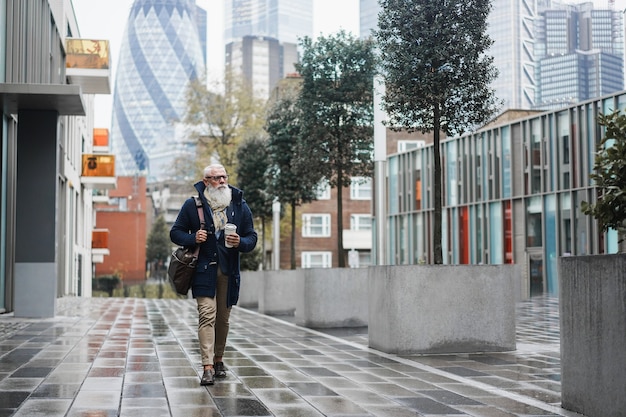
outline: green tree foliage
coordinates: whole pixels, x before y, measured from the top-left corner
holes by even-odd
[[[149,233],[147,242],[146,255],[147,261],[152,264],[159,279],[163,278],[164,266],[172,251],[172,245],[169,236],[169,230],[163,216],[159,215],[155,220]]]
[[[103,291],[107,293],[109,297],[113,297],[114,290],[119,287],[122,281],[118,275],[104,275],[99,277],[94,278],[94,282],[93,289],[97,291]]]
[[[259,270],[259,266],[261,265],[263,256],[262,251],[257,245],[253,251],[246,253],[240,253],[240,269],[243,271],[255,271]]]
[[[260,219],[261,223],[261,254],[265,253],[265,225],[267,219],[271,219],[272,213],[272,204],[274,196],[268,192],[270,183],[270,178],[268,175],[270,163],[268,153],[267,140],[260,137],[253,137],[243,142],[240,146],[237,152],[237,158],[238,162],[237,169],[238,186],[245,191],[245,198],[255,218]]]
[[[296,269],[295,244],[295,237],[296,207],[314,200],[320,179],[313,167],[311,155],[314,151],[310,147],[311,143],[302,139],[302,112],[298,105],[298,97],[300,89],[300,83],[298,79],[285,79],[278,86],[274,97],[270,104],[266,119],[265,129],[269,136],[268,143],[268,153],[271,163],[269,174],[271,179],[270,194],[277,197],[280,202],[291,206],[291,269]]]
[[[196,168],[198,178],[202,169],[210,163],[212,159],[216,159],[224,166],[231,177],[229,182],[236,183],[236,154],[239,144],[249,137],[255,137],[262,133],[264,108],[263,101],[255,97],[253,91],[242,79],[226,74],[223,83],[216,83],[209,88],[204,80],[199,79],[191,82],[186,90],[187,110],[184,120],[186,124],[192,128],[191,137],[196,143]]]
[[[605,128],[605,135],[599,144],[595,157],[594,172],[590,174],[590,178],[594,181],[600,193],[597,203],[582,202],[581,207],[584,214],[593,216],[599,223],[604,233],[610,228],[618,231],[620,237],[619,242],[623,244],[626,233],[626,114],[620,114],[620,111],[615,111],[610,114],[598,114],[598,124]],[[622,244],[622,253],[624,249]]]
[[[377,67],[372,42],[368,40],[359,40],[341,30],[337,34],[319,38],[315,41],[305,37],[301,42],[303,51],[301,62],[296,67],[303,80],[299,104],[302,120],[302,137],[308,142],[308,146],[312,151],[309,155],[309,168],[317,171],[320,178],[326,179],[332,188],[337,188],[337,225],[339,267],[345,267],[342,233],[343,229],[343,188],[350,185],[352,177],[371,177],[373,172],[373,78]]]
[[[462,133],[491,119],[499,108],[490,84],[497,76],[497,70],[493,64],[493,57],[484,55],[493,42],[486,33],[488,15],[491,9],[490,0],[380,0],[381,10],[379,15],[378,28],[374,33],[381,54],[382,74],[385,84],[383,105],[388,115],[388,125],[392,128],[404,128],[410,131],[433,132],[434,140],[433,196],[434,200],[433,231],[434,264],[443,264],[442,245],[442,212],[440,138],[441,131],[450,136]]]

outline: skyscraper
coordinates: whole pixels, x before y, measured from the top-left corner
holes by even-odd
[[[378,14],[380,10],[380,7],[377,0],[360,0],[359,7],[360,29],[360,38],[366,38],[372,35],[371,31],[377,28],[378,20]]]
[[[238,40],[246,36],[263,36],[277,39],[279,42],[297,44],[299,36],[312,36],[313,26],[313,0],[226,0],[225,11],[225,18],[224,41],[227,44],[233,41]]]
[[[504,102],[502,110],[513,109],[547,109],[585,100],[623,90],[623,15],[609,6],[594,11],[594,3],[590,2],[574,5],[566,1],[540,0],[493,0],[487,31],[494,43],[489,51],[500,76],[492,84],[496,97]],[[377,0],[360,0],[360,33],[366,37],[377,24],[377,14],[380,9]]]
[[[175,158],[189,151],[178,133],[177,122],[183,119],[186,106],[185,92],[188,82],[204,75],[206,60],[206,11],[196,6],[195,0],[135,0],[132,6],[121,45],[114,92],[111,138],[113,150],[117,157],[116,172],[117,176],[146,175],[149,182],[167,179],[173,175],[172,168]]]
[[[297,45],[299,37],[312,36],[313,5],[311,0],[227,0],[225,8],[225,29],[224,33],[225,49],[225,64],[226,70],[236,75],[242,75],[259,98],[267,98],[280,79],[295,71],[295,64],[298,59]]]
[[[594,4],[590,2],[574,5],[569,5],[553,1],[545,10],[540,10],[539,15],[535,21],[535,52],[537,91],[535,107],[543,109],[562,107],[597,97],[620,91],[624,88],[624,71],[623,56],[624,52],[623,17],[622,13],[608,9],[594,9]]]
[[[534,34],[533,23],[537,13],[537,0],[529,0],[510,1],[505,0],[493,0],[492,5],[492,10],[489,16],[487,32],[494,42],[489,51],[494,58],[494,64],[499,72],[499,76],[492,84],[497,98],[503,102],[503,110],[510,109],[530,109],[534,107],[536,91],[534,51]]]

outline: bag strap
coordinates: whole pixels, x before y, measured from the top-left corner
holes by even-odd
[[[197,196],[193,196],[193,197],[195,201],[198,212],[198,214],[200,221],[200,228],[203,229],[206,225],[204,217],[204,211],[203,213],[202,203],[201,199]],[[197,245],[195,250],[194,252],[194,256],[197,257],[199,252],[200,246],[201,245]]]

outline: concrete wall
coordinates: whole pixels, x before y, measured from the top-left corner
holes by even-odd
[[[435,353],[505,351],[515,350],[515,294],[519,280],[519,265],[409,265],[405,266],[384,266],[370,267],[368,281],[369,305],[369,346],[388,353]]]
[[[559,261],[560,291],[561,377],[562,407],[589,416],[615,417],[624,415],[626,406],[626,254],[602,255],[563,257]]]
[[[264,271],[261,281],[261,287],[259,292],[258,309],[260,313],[271,315],[291,315],[295,313],[297,296],[303,291],[304,275],[304,270],[280,270],[276,271]]]
[[[266,271],[241,271],[241,277],[240,294],[238,305],[245,308],[257,308],[259,304],[260,293],[261,293],[263,286],[263,278]]]
[[[297,302],[295,312],[295,319],[297,324],[305,327],[316,328],[357,327],[367,326],[368,319],[367,268],[361,268],[352,269],[346,268],[333,268],[331,269],[305,269],[303,290],[297,296]]]

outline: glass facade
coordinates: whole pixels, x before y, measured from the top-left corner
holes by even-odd
[[[488,53],[494,57],[494,65],[499,69],[499,75],[492,85],[498,98],[502,100],[504,109],[527,109],[532,108],[535,98],[534,61],[533,57],[534,49],[534,35],[532,29],[532,24],[537,12],[537,2],[533,0],[521,0],[517,1],[503,0],[493,0],[488,22],[488,35],[495,41]]]
[[[225,6],[225,66],[227,72],[245,77],[257,98],[267,99],[279,80],[290,74],[295,72],[295,64],[299,59],[298,48],[299,38],[313,35],[313,0],[227,0]]]
[[[597,192],[589,178],[596,147],[604,132],[595,122],[598,114],[626,109],[626,93],[615,95],[491,127],[460,137],[446,139],[442,143],[443,231],[444,264],[491,264],[514,263],[523,264],[524,281],[529,296],[545,292],[558,294],[558,256],[614,253],[617,249],[617,235],[613,230],[602,234],[595,219],[581,212],[581,201],[596,202]],[[388,258],[391,265],[431,263],[433,259],[432,244],[433,204],[431,195],[433,144],[388,156],[388,187],[387,227],[389,234]]]
[[[555,2],[540,10],[533,26],[536,34],[535,51],[537,90],[534,108],[554,109],[620,91],[624,88],[623,63],[624,43],[623,26],[623,14],[618,11],[606,10],[594,10],[591,2],[575,5],[569,5]]]
[[[313,0],[226,0],[225,5],[225,17],[224,42],[227,44],[247,36],[270,37],[278,40],[282,43],[298,44],[298,37],[313,35]]]
[[[202,32],[206,27],[206,12],[196,6],[194,0],[135,0],[132,6],[122,42],[114,91],[111,135],[112,149],[116,156],[116,176],[146,175],[149,182],[171,179],[174,173],[172,168],[176,159],[193,151],[186,144],[178,124],[183,119],[186,106],[185,92],[188,82],[203,75],[205,69],[206,35]]]
[[[371,36],[372,30],[377,30],[378,18],[378,14],[380,7],[377,0],[359,0],[360,16],[360,20],[359,29],[361,38],[366,38]]]

